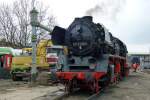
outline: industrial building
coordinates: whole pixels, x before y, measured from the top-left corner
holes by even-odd
[[[144,69],[150,68],[150,53],[129,53],[128,56],[129,61],[131,61],[133,57],[137,57],[141,60],[140,61],[141,68],[146,68]]]

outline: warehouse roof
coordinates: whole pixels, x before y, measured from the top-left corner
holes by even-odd
[[[146,52],[129,52],[128,55],[150,55],[150,53]]]

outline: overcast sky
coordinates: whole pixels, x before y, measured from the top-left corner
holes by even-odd
[[[37,0],[43,2],[45,6],[49,6],[50,8],[50,13],[51,13],[55,16],[58,23],[61,27],[67,28],[72,21],[73,21],[75,17],[80,17],[86,15],[92,15],[94,18],[94,22],[99,23],[103,23],[112,34],[117,37],[124,41],[126,43],[129,52],[149,52],[150,50],[150,0]],[[7,0],[0,0],[0,3],[5,2],[5,3],[9,3],[13,1]]]

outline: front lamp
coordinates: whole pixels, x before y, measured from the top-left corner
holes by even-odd
[[[96,66],[96,64],[90,64],[89,68],[92,70],[94,70]]]

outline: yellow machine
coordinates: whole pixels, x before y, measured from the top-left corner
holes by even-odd
[[[12,59],[12,64],[11,71],[12,79],[15,80],[22,80],[23,77],[28,77],[30,74],[31,65],[32,61],[32,55],[31,57],[32,52],[32,48],[23,48],[22,50],[22,54],[18,56],[14,56]],[[37,54],[36,60],[36,64],[38,69],[44,70],[48,70],[49,69],[49,65],[46,60],[46,47],[51,46],[52,46],[52,44],[51,40],[43,40],[45,39],[41,40],[40,41],[37,45],[37,51],[36,56]]]

